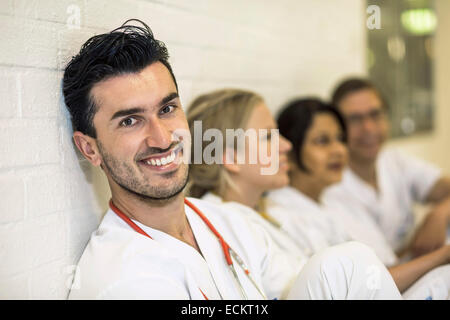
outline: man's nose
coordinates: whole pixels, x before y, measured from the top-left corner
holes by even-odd
[[[362,128],[367,132],[373,132],[377,130],[377,124],[375,120],[367,116],[363,118],[362,123]]]
[[[149,121],[146,132],[146,141],[148,146],[156,148],[165,149],[169,148],[169,147],[173,141],[173,136],[171,131],[164,123],[164,122],[158,119],[154,119],[156,120]]]

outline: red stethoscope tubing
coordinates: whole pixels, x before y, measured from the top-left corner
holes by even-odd
[[[185,198],[184,203],[190,207],[203,221],[218,239],[222,247],[226,261],[229,266],[233,266],[233,262],[230,254],[231,248],[212,224],[195,205]],[[111,199],[109,204],[114,213],[116,214],[124,221],[134,230],[139,233],[151,239],[154,239],[144,231],[119,209],[116,207]],[[203,292],[199,287],[199,289],[205,299],[208,300],[207,296]],[[249,275],[250,271],[246,268],[243,268],[245,273]]]

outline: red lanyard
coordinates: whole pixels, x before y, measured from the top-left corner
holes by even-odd
[[[225,258],[228,265],[232,265],[233,263],[230,254],[230,247],[219,233],[212,224],[195,205],[185,198],[184,203],[190,207],[204,222],[213,233],[218,239],[222,246]],[[119,209],[114,205],[111,198],[110,203],[111,209],[123,220],[133,229],[137,232],[152,239],[148,234],[137,225],[127,216]]]
[[[208,219],[207,219],[197,207],[185,198],[184,203],[190,207],[204,222],[213,233],[218,239],[221,244],[227,264],[230,266],[234,265],[230,255],[230,247]],[[134,230],[139,233],[151,239],[151,237],[119,209],[116,207],[111,199],[109,204],[114,213],[115,213],[124,221]],[[199,289],[205,299],[208,300],[207,296],[203,292],[199,287]],[[248,274],[250,272],[246,269],[243,270]]]

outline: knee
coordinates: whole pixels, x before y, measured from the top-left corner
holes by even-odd
[[[371,248],[361,243],[355,242],[348,242],[322,250],[312,256],[302,270],[294,287],[297,291],[292,291],[300,296],[304,295],[309,296],[315,296],[314,292],[320,292],[319,296],[335,299],[354,299],[393,298],[398,299],[400,295],[390,274]]]

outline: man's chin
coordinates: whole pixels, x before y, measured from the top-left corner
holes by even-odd
[[[167,182],[160,186],[153,187],[153,192],[147,196],[155,200],[168,200],[173,198],[179,195],[184,189],[187,184],[188,180],[186,175],[186,177],[175,179],[171,179],[172,184]],[[167,175],[171,175],[168,172]]]
[[[170,200],[176,197],[183,192],[188,180],[186,175],[186,177],[175,179],[171,179],[169,183],[167,180],[160,184],[156,183],[152,185],[142,185],[139,187],[134,186],[114,180],[114,181],[119,187],[121,189],[129,194],[134,196],[142,200],[154,202],[162,202]]]
[[[155,202],[161,202],[170,201],[170,200],[175,198],[180,195],[183,191],[185,187],[187,182],[183,183],[185,184],[180,184],[179,186],[170,188],[171,189],[164,189],[162,188],[151,191],[153,192],[140,191],[142,192],[131,190],[122,186],[122,188],[144,200]]]
[[[175,198],[181,194],[182,194],[183,190],[184,190],[184,186],[175,190],[171,190],[165,193],[164,192],[157,195],[150,195],[146,197],[150,200],[164,202],[164,201],[168,201]]]

